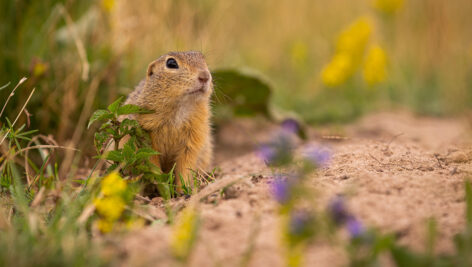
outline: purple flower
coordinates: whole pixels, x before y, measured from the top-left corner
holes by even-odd
[[[341,195],[336,197],[330,203],[328,207],[328,211],[335,225],[339,226],[344,225],[351,236],[351,238],[356,238],[363,234],[365,231],[364,227],[356,217],[349,213],[346,207],[344,199]]]
[[[290,220],[289,231],[291,235],[295,235],[308,234],[312,228],[313,220],[313,216],[306,211],[302,210],[296,210],[298,211],[293,211],[291,214]]]
[[[346,221],[350,216],[347,209],[345,204],[344,197],[340,196],[337,196],[332,200],[328,206],[328,211],[332,219],[336,225],[341,225],[345,223]]]
[[[276,150],[274,147],[268,144],[265,144],[260,146],[257,154],[265,163],[269,163],[273,161],[275,159],[277,151]]]
[[[331,152],[327,147],[317,146],[311,146],[307,148],[306,148],[304,153],[306,158],[311,162],[317,166],[320,167],[326,167],[331,159]]]
[[[354,216],[350,216],[347,220],[346,224],[346,228],[350,234],[352,239],[360,236],[361,235],[365,232],[363,225],[361,224],[359,220],[357,220]]]
[[[289,118],[282,121],[281,126],[284,131],[291,133],[296,134],[299,132],[300,128],[298,121],[292,118]]]
[[[261,145],[258,150],[257,154],[267,165],[276,166],[280,166],[286,164],[290,162],[292,156],[293,144],[291,138],[287,133],[282,131],[283,132],[279,132],[271,142]]]
[[[284,179],[278,178],[277,180],[276,178],[272,184],[272,193],[276,201],[280,203],[280,204],[284,204],[288,202],[291,196],[291,183]]]

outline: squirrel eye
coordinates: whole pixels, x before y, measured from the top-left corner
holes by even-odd
[[[177,62],[174,58],[170,58],[168,59],[167,59],[166,63],[166,67],[172,69],[178,69],[179,67]]]

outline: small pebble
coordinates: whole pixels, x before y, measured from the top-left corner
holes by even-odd
[[[464,163],[469,161],[469,158],[466,153],[459,151],[453,153],[448,157],[448,161],[450,162],[459,163]]]
[[[224,199],[230,199],[237,198],[239,196],[240,192],[236,186],[232,185],[233,186],[226,187],[223,191],[223,195]]]

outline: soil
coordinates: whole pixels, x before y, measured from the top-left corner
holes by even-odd
[[[424,250],[427,218],[434,217],[438,225],[437,253],[453,251],[452,236],[465,228],[464,180],[472,174],[472,133],[468,118],[436,118],[418,117],[403,111],[372,114],[350,125],[308,129],[308,141],[298,141],[299,148],[310,145],[321,145],[329,147],[332,152],[332,158],[328,166],[311,175],[310,182],[315,189],[318,203],[322,206],[339,193],[347,196],[349,209],[366,225],[375,227],[382,232],[395,234],[400,243],[419,251]],[[190,259],[189,266],[244,266],[244,260],[248,260],[248,266],[284,266],[283,253],[280,242],[277,206],[270,193],[270,186],[273,181],[272,173],[254,153],[254,148],[258,143],[268,140],[278,126],[260,119],[234,121],[221,128],[218,135],[215,162],[221,169],[218,180],[206,187],[190,200],[180,199],[173,202],[173,207],[183,206],[194,200],[200,200],[201,225],[195,249]],[[116,246],[123,252],[123,265],[167,266],[175,264],[170,256],[169,241],[171,230],[169,226],[156,223],[126,235]],[[326,241],[319,241],[308,248],[305,266],[339,266],[347,264],[345,252]],[[156,198],[148,203],[142,202],[144,215],[165,219],[164,208],[160,199]]]

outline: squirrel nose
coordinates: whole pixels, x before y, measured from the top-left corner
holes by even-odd
[[[207,71],[201,71],[198,76],[198,80],[203,83],[209,82],[208,81],[210,78],[210,73]]]

